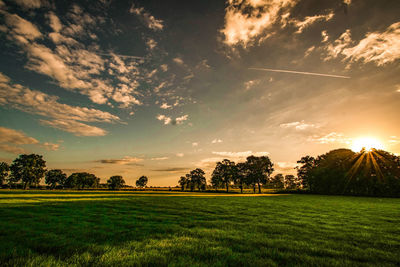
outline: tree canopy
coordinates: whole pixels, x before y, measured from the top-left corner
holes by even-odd
[[[148,180],[149,179],[145,176],[141,176],[136,182],[136,186],[139,187],[143,188],[146,187]]]
[[[0,185],[4,185],[3,184],[6,180],[9,174],[10,169],[8,164],[5,162],[0,162]]]
[[[22,181],[24,188],[30,187],[32,185],[38,185],[40,181],[43,177],[46,171],[46,163],[43,159],[43,156],[35,154],[23,154],[16,158],[13,162],[10,167],[11,173],[10,182],[15,183]]]
[[[115,190],[122,188],[124,186],[125,182],[122,176],[116,175],[115,176],[111,176],[107,181],[107,185],[110,189]]]
[[[49,185],[53,190],[57,185],[64,186],[65,182],[67,178],[66,174],[61,171],[62,170],[57,169],[54,169],[47,171],[45,177],[45,183]]]

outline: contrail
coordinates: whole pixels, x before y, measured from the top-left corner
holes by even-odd
[[[250,68],[248,69],[257,70],[265,71],[276,72],[290,73],[297,74],[311,75],[318,76],[331,77],[336,78],[340,78],[348,79],[352,78],[348,76],[335,75],[318,73],[306,72],[295,71],[287,70],[274,69],[262,68]]]
[[[127,58],[140,59],[144,59],[144,57],[134,56],[128,55],[124,55],[112,53],[97,53],[97,54],[105,56],[111,56],[115,55],[122,58]]]

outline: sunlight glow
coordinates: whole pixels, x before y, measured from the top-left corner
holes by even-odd
[[[363,137],[353,140],[351,148],[354,152],[360,152],[364,147],[366,151],[370,151],[374,148],[375,149],[384,149],[384,146],[378,139],[369,137]]]

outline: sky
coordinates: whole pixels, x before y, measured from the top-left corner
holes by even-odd
[[[306,155],[316,156],[337,148],[351,148],[353,143],[366,137],[378,140],[386,150],[396,154],[400,153],[400,1],[352,0],[251,0],[205,1],[148,1],[96,0],[86,1],[0,0],[0,161],[12,162],[20,153],[35,153],[43,155],[49,169],[63,169],[67,174],[84,171],[94,173],[104,182],[112,175],[122,175],[127,184],[133,185],[138,176],[147,175],[151,186],[175,186],[180,176],[195,168],[203,168],[209,179],[216,162],[225,158],[240,162],[250,155],[268,155],[274,163],[276,173],[294,173],[297,160]]]

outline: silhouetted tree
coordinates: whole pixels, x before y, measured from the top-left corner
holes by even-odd
[[[293,189],[297,188],[297,180],[295,176],[293,175],[286,175],[284,181],[284,185],[285,189]]]
[[[205,190],[206,184],[205,172],[201,169],[200,168],[196,168],[196,169],[191,171],[190,174],[191,190],[192,192],[197,185],[198,190]]]
[[[181,176],[179,181],[178,182],[181,188],[181,191],[184,191],[186,186],[187,186],[188,182],[187,178],[185,177],[187,176]]]
[[[312,184],[309,183],[309,179],[313,179],[310,177],[312,168],[314,167],[316,162],[314,157],[308,156],[308,155],[303,157],[296,163],[298,163],[303,165],[296,167],[297,171],[297,175],[303,188],[306,189],[310,189],[311,191]]]
[[[64,185],[65,182],[67,178],[66,174],[62,172],[62,170],[57,169],[54,169],[47,171],[45,175],[45,183],[49,185],[53,189],[58,185]]]
[[[146,187],[148,180],[149,179],[145,176],[141,176],[136,182],[136,186],[139,187],[143,188]]]
[[[282,189],[284,186],[284,178],[283,174],[276,174],[275,176],[271,177],[270,182],[273,188],[278,189]]]
[[[46,163],[43,159],[43,156],[35,154],[23,154],[16,158],[13,162],[10,167],[11,173],[10,182],[14,183],[22,181],[24,189],[25,189],[33,184],[37,186],[40,182],[44,175],[46,171],[45,166],[46,168]]]
[[[122,176],[117,175],[115,176],[111,176],[107,181],[107,186],[110,188],[108,189],[117,190],[123,187],[125,183],[125,182]]]
[[[249,169],[247,164],[245,163],[239,163],[237,164],[236,165],[234,179],[234,184],[238,186],[240,188],[241,192],[242,194],[243,192],[243,188],[246,183],[249,176]]]
[[[236,167],[235,162],[231,161],[227,159],[225,159],[221,162],[217,162],[216,166],[212,174],[212,179],[213,185],[222,184],[224,184],[226,188],[226,191],[229,192],[229,185],[234,181],[234,177],[236,174]]]
[[[68,188],[75,188],[79,189],[90,188],[94,188],[98,187],[100,181],[101,180],[94,175],[86,172],[79,172],[77,173],[73,173],[66,179],[65,183],[65,187]]]
[[[3,185],[3,184],[6,180],[9,174],[10,169],[8,164],[5,162],[0,162],[0,186]]]
[[[308,190],[313,193],[330,194],[360,195],[375,196],[400,196],[400,158],[386,151],[373,149],[370,151],[362,150],[359,154],[347,149],[337,149],[317,157],[314,162],[314,166],[306,173],[306,178],[309,184]]]
[[[261,192],[261,186],[262,184],[266,184],[272,172],[274,171],[273,164],[267,156],[255,157],[257,156],[249,156],[246,161],[247,167],[249,172],[247,181],[248,183],[249,184],[253,186],[253,190],[255,191],[255,186],[258,185],[258,188],[260,194]]]

